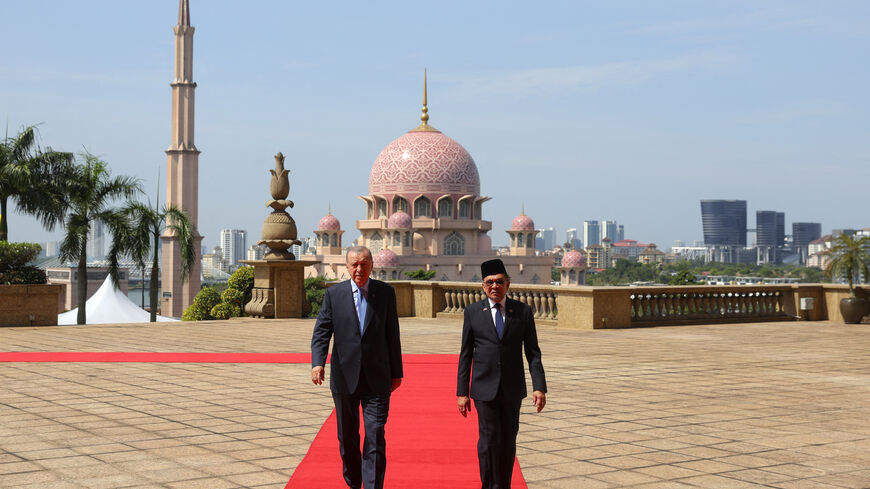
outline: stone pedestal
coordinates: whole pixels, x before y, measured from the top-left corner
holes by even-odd
[[[251,301],[245,305],[245,312],[251,316],[263,318],[299,318],[306,317],[310,312],[310,306],[306,300],[304,288],[304,268],[318,262],[289,260],[243,260],[240,262],[254,267],[254,284]]]

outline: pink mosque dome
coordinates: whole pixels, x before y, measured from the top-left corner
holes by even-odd
[[[585,267],[585,259],[582,253],[576,250],[572,250],[565,254],[562,259],[562,267],[566,268]]]
[[[512,221],[511,230],[514,231],[535,231],[534,221],[528,216],[523,213],[518,216]]]
[[[373,264],[375,268],[394,268],[399,266],[398,256],[392,251],[388,249],[383,249],[376,253],[373,259]]]
[[[320,219],[318,226],[318,230],[340,230],[340,223],[338,219],[330,213],[326,216]]]
[[[412,227],[412,221],[410,216],[406,213],[402,211],[397,211],[392,214],[389,218],[387,224],[387,228],[394,229],[407,229]]]

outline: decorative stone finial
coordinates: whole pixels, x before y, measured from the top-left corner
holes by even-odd
[[[266,218],[262,230],[262,239],[257,244],[265,244],[271,251],[265,255],[264,260],[295,260],[295,256],[291,252],[287,251],[290,246],[302,243],[297,239],[297,229],[294,221],[284,209],[294,206],[293,202],[285,199],[289,196],[289,170],[284,168],[285,157],[280,151],[275,157],[275,169],[270,170],[271,175],[270,190],[273,200],[266,202],[266,206],[272,208],[273,212]]]

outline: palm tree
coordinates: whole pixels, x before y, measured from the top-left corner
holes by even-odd
[[[0,241],[8,241],[8,217],[7,206],[10,198],[16,199],[18,211],[34,215],[47,227],[51,228],[57,215],[62,212],[60,200],[56,192],[50,190],[62,178],[73,161],[73,154],[53,151],[48,147],[44,152],[38,146],[35,126],[24,127],[15,138],[10,138],[6,135],[0,146]]]
[[[111,201],[120,198],[130,199],[142,191],[138,179],[126,176],[111,177],[107,164],[95,156],[84,152],[83,163],[72,165],[62,188],[58,189],[65,206],[61,214],[54,214],[54,219],[64,220],[65,234],[59,252],[60,260],[78,261],[78,307],[77,324],[86,324],[87,276],[87,242],[89,228],[96,220],[105,223],[112,235],[112,248],[118,248],[118,241],[126,232],[127,222],[123,214],[118,210],[110,206]],[[118,268],[118,254],[109,257],[109,270],[117,288]]]
[[[833,239],[833,247],[826,252],[830,257],[826,270],[831,274],[832,278],[847,277],[850,293],[850,297],[855,298],[853,282],[856,277],[863,277],[864,282],[870,278],[870,272],[868,268],[870,261],[870,237],[866,236],[854,238],[845,234],[840,234]]]
[[[182,282],[186,281],[195,261],[194,244],[195,228],[186,212],[175,206],[163,207],[162,212],[155,207],[137,202],[131,202],[120,211],[130,224],[121,234],[120,239],[114,242],[109,254],[109,260],[117,262],[118,257],[123,254],[129,255],[143,270],[143,280],[144,278],[145,261],[151,253],[151,276],[149,288],[150,314],[150,321],[155,323],[157,314],[159,267],[158,252],[160,248],[160,239],[165,227],[178,237],[181,249]]]

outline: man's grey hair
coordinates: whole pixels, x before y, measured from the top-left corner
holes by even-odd
[[[368,247],[362,246],[352,246],[347,249],[346,254],[346,261],[349,261],[350,255],[353,254],[364,254],[368,256],[369,261],[373,261],[372,251]]]

